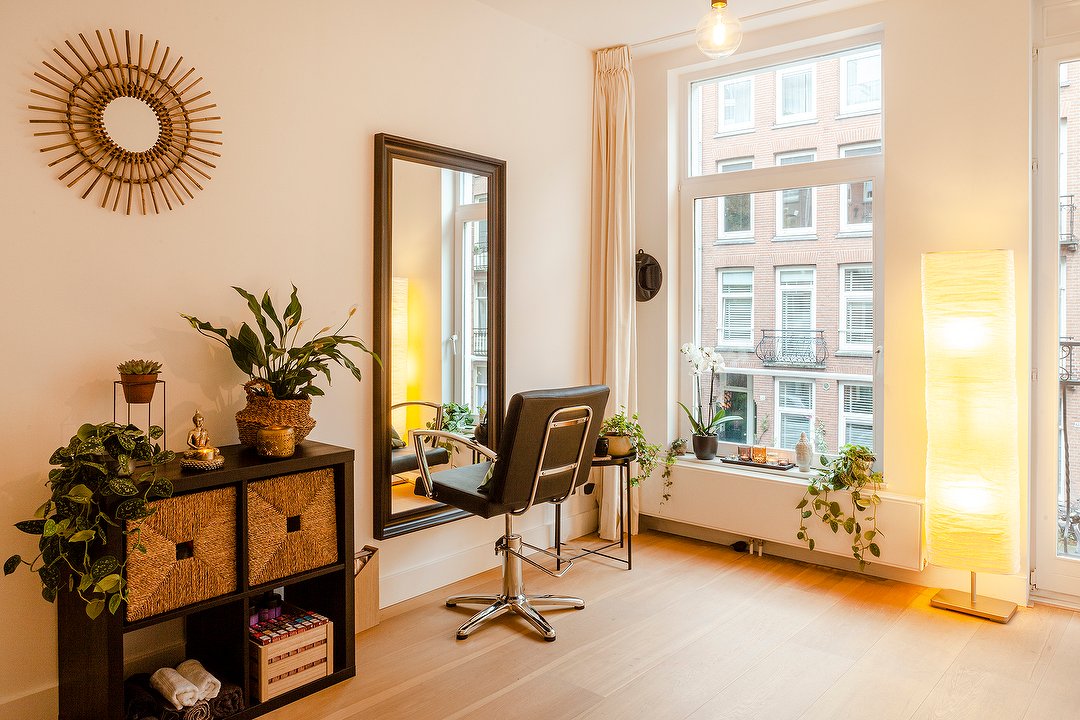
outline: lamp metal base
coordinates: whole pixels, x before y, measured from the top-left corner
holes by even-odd
[[[948,589],[942,589],[929,601],[932,607],[939,608],[972,615],[1004,624],[1009,622],[1017,610],[1017,605],[1011,602],[983,596],[975,596],[974,603],[971,594],[963,591]]]

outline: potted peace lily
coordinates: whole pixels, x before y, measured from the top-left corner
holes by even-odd
[[[285,310],[279,315],[267,290],[260,299],[242,288],[233,286],[234,290],[244,299],[255,320],[258,332],[246,323],[242,323],[236,335],[189,315],[181,314],[199,333],[228,347],[235,365],[251,379],[244,385],[249,404],[236,415],[241,445],[255,446],[259,427],[286,426],[294,428],[297,443],[302,441],[315,425],[315,420],[310,417],[311,397],[325,394],[315,383],[322,376],[330,383],[330,362],[347,369],[358,382],[362,379],[361,370],[343,351],[349,346],[380,360],[357,336],[340,334],[356,311],[355,305],[340,326],[331,332],[332,326],[325,327],[304,343],[299,340],[305,321],[295,285]]]
[[[685,355],[691,367],[691,374],[694,385],[695,406],[692,410],[682,403],[678,403],[687,415],[692,431],[692,445],[696,458],[703,460],[710,460],[716,457],[718,445],[718,432],[725,423],[743,419],[738,416],[727,416],[724,405],[716,403],[715,383],[717,374],[727,371],[722,356],[710,348],[698,347],[686,342],[679,350]],[[707,401],[703,395],[702,376],[708,372],[709,386]]]

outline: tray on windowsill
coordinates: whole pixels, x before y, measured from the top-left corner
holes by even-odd
[[[790,470],[796,467],[796,464],[788,462],[782,462],[775,464],[763,463],[741,460],[736,457],[728,457],[722,456],[717,458],[725,463],[753,467],[784,471]]]

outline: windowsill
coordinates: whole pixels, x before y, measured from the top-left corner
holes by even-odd
[[[752,125],[747,127],[727,130],[718,130],[713,136],[714,139],[724,138],[755,133],[757,129]]]
[[[808,118],[795,120],[777,120],[772,129],[781,129],[816,124],[818,121],[817,117]]]
[[[871,109],[859,110],[838,113],[836,119],[842,119],[864,117],[866,116],[877,115],[881,113],[880,107]]]
[[[752,353],[756,350],[754,345],[729,345],[719,344],[714,347],[719,351],[727,353],[737,352]]]
[[[839,239],[864,238],[868,239],[872,238],[872,230],[848,230],[838,232],[836,236]]]
[[[796,468],[785,470],[750,467],[741,465],[727,464],[718,459],[710,460],[699,460],[691,453],[680,456],[677,460],[677,466],[682,466],[719,475],[731,475],[802,486],[806,486],[811,478],[816,477],[821,468],[815,464],[811,466],[811,471],[803,473]],[[889,485],[883,482],[879,486],[882,494],[886,493]]]
[[[774,236],[773,241],[776,242],[803,241],[814,241],[819,239],[815,232],[815,234],[797,235],[778,235]]]
[[[856,350],[838,350],[834,352],[834,357],[871,358],[873,354],[871,350],[860,351]]]
[[[729,245],[752,244],[755,242],[755,237],[751,234],[750,236],[723,238],[718,238],[714,243],[714,245]]]

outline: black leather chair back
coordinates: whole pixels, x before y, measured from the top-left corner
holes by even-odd
[[[586,447],[581,462],[573,473],[573,487],[578,487],[587,479],[595,444],[609,395],[608,386],[598,385],[560,389],[531,391],[515,394],[509,403],[498,447],[498,458],[489,484],[491,501],[521,510],[528,504],[534,479],[539,471],[572,464],[577,460],[583,439]],[[554,412],[574,406],[586,406],[592,410],[590,422],[553,429],[549,435],[547,451],[543,458],[543,468],[539,467],[548,421]],[[571,473],[562,473],[542,478],[533,504],[559,499],[566,494]],[[588,413],[581,410],[558,418],[564,420],[583,417]]]

